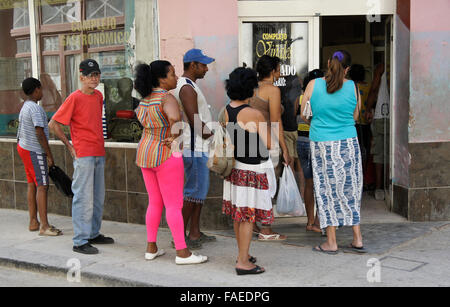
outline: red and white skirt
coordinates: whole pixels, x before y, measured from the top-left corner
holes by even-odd
[[[274,219],[272,203],[272,199],[276,191],[276,180],[272,162],[269,160],[261,164],[255,165],[246,164],[235,160],[235,165],[231,172],[231,174],[224,179],[223,202],[222,211],[225,215],[230,215],[234,221],[241,222],[260,222],[263,224],[272,224]]]

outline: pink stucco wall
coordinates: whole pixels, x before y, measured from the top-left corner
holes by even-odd
[[[447,17],[450,13],[450,0],[432,0],[431,2],[427,1],[419,0],[411,0],[411,10],[413,17],[411,20],[411,31],[418,32],[441,31],[450,31],[450,18]]]
[[[416,0],[411,0],[411,30],[410,57],[411,63],[410,72],[411,76],[410,91],[410,98],[409,143],[439,142],[450,142],[450,129],[449,124],[450,105],[448,101],[450,78],[450,51],[449,47],[450,31],[450,20],[448,16],[450,9],[450,0],[434,0],[432,6],[428,1]]]
[[[204,79],[197,81],[214,111],[218,111],[227,101],[223,84],[228,75],[238,64],[238,31],[237,0],[192,0],[188,1],[172,0],[158,0],[159,14],[161,59],[169,60],[174,66],[178,76],[183,75],[183,66],[182,59],[185,52],[192,48],[198,48],[203,50],[205,54],[217,60],[209,65],[209,70]]]

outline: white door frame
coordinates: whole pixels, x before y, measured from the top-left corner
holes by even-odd
[[[239,63],[242,63],[242,46],[244,46],[242,39],[241,30],[243,22],[259,22],[263,21],[268,22],[303,22],[307,21],[309,26],[309,52],[308,57],[309,71],[320,67],[320,16],[362,15],[368,16],[368,19],[376,17],[375,15],[395,15],[397,2],[396,0],[342,0],[338,1],[334,0],[296,0],[274,1],[250,1],[238,1],[239,37]]]
[[[275,17],[316,16],[328,16],[351,15],[393,15],[396,11],[396,0],[342,0],[338,1],[334,0],[286,0],[284,1],[238,1],[238,17],[264,17],[271,16]]]

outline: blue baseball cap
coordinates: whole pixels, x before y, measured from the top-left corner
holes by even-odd
[[[215,61],[215,59],[209,57],[204,55],[201,49],[191,49],[190,50],[186,52],[183,58],[183,63],[198,62],[204,64],[209,64]]]

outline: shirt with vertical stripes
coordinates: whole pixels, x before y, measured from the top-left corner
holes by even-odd
[[[161,104],[163,99],[167,95],[167,91],[160,89],[154,89],[149,98],[141,100],[140,104],[136,111],[137,117],[144,128],[141,139],[138,145],[136,159],[137,166],[144,168],[150,168],[157,167],[170,158],[171,152],[170,148],[162,143],[165,138],[169,137],[170,131],[170,126],[168,118],[164,112]]]

